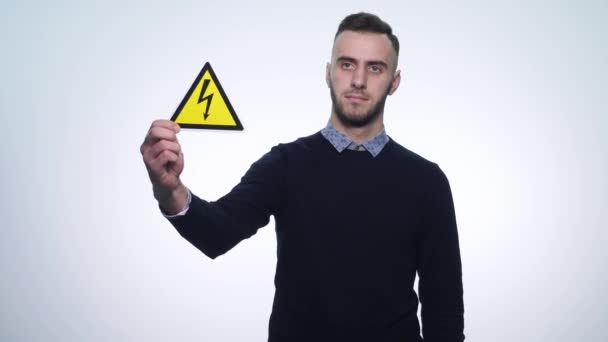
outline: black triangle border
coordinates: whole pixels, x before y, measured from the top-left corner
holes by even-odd
[[[196,78],[186,95],[183,99],[170,120],[175,122],[180,113],[190,97],[191,97],[197,85],[201,80],[206,71],[210,71],[209,72],[227,106],[230,113],[235,121],[236,125],[237,126],[225,125],[190,124],[179,124],[179,126],[183,128],[206,129],[233,130],[241,131],[244,129],[236,113],[224,91],[224,90],[209,62],[206,62],[204,66]]]

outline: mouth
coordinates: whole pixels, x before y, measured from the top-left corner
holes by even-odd
[[[356,94],[348,94],[344,96],[346,97],[345,98],[353,102],[364,102],[368,100],[368,98],[362,95]]]

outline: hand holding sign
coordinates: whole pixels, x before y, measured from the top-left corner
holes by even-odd
[[[181,182],[179,177],[184,167],[183,153],[175,135],[180,131],[180,127],[231,130],[244,130],[238,118],[210,64],[206,63],[177,109],[171,120],[158,120],[153,122],[140,149],[152,184],[155,197],[166,214],[177,214],[186,206],[188,199],[188,190]]]
[[[162,209],[168,214],[174,214],[180,211],[185,207],[188,196],[188,190],[181,182],[179,177],[184,167],[184,158],[176,134],[180,131],[180,127],[175,123],[169,120],[156,120],[152,124],[141,146],[140,150],[150,178],[153,186],[154,195]]]

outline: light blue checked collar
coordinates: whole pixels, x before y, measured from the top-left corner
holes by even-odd
[[[332,125],[330,120],[325,128],[321,130],[322,135],[330,142],[339,153],[346,149],[361,151],[365,150],[372,154],[373,158],[379,154],[389,141],[389,138],[384,129],[376,136],[368,141],[361,144],[358,144],[340,132]]]

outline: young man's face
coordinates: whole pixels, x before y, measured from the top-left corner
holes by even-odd
[[[366,32],[344,31],[336,37],[333,49],[331,63],[327,63],[326,80],[331,92],[333,107],[333,112],[343,125],[351,127],[363,127],[377,119],[383,112],[384,105],[387,95],[392,94],[399,85],[400,75],[399,71],[395,72],[397,60],[396,54],[388,37],[384,34]]]

